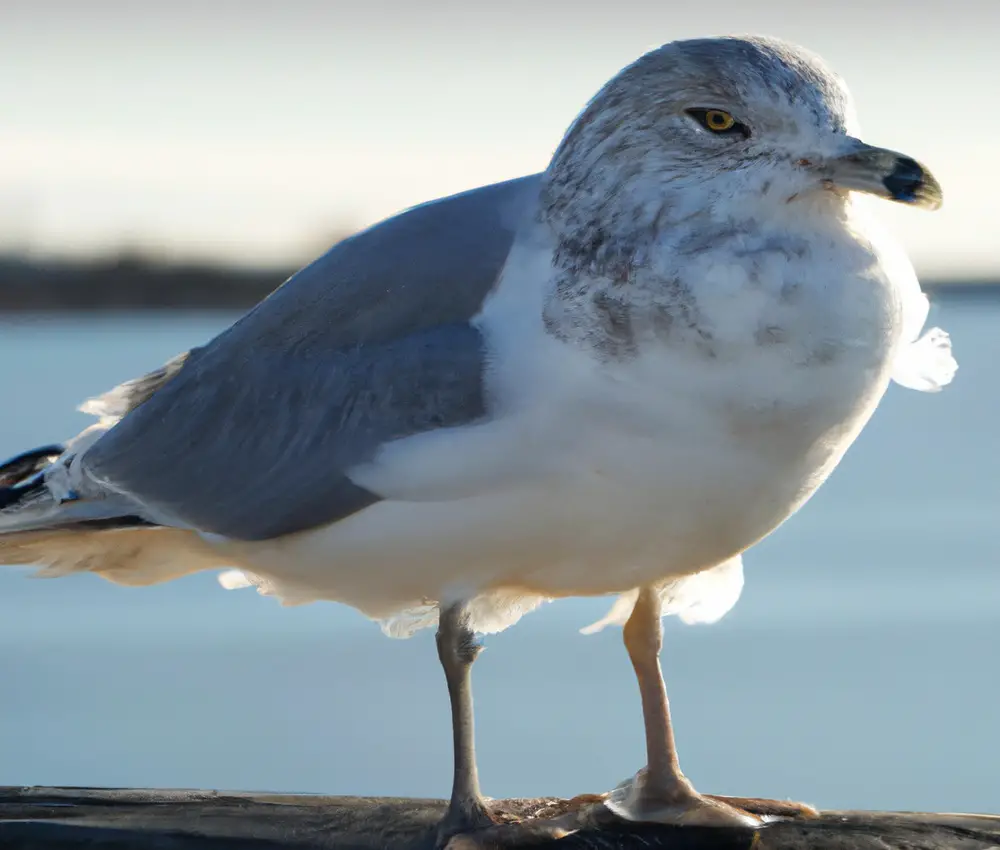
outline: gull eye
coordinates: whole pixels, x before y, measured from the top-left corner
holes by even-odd
[[[733,128],[736,122],[732,115],[726,112],[719,110],[706,110],[702,122],[706,128],[714,132],[725,132]]]
[[[728,112],[722,110],[694,108],[686,110],[687,114],[693,118],[702,126],[714,134],[723,135],[739,134],[746,138],[750,137],[750,131],[747,126],[739,122]]]

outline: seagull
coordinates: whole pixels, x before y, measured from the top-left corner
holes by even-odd
[[[496,823],[476,774],[470,673],[484,634],[499,631],[548,600],[574,596],[617,596],[609,615],[586,631],[620,623],[641,699],[647,746],[646,767],[602,797],[602,805],[627,821],[750,826],[761,820],[732,801],[699,793],[680,769],[660,662],[663,614],[710,622],[733,606],[743,585],[742,553],[789,518],[830,476],[893,382],[922,391],[939,390],[956,374],[949,336],[937,327],[921,336],[929,306],[906,255],[872,215],[876,198],[935,210],[942,190],[928,169],[907,155],[863,143],[846,84],[812,53],[774,38],[750,36],[677,40],[646,53],[607,82],[570,125],[544,172],[475,189],[406,210],[336,244],[215,338],[81,406],[98,421],[70,441],[25,452],[0,467],[0,563],[37,565],[44,576],[91,572],[124,585],[151,585],[201,570],[220,570],[225,587],[251,586],[290,605],[328,599],[355,607],[397,638],[433,626],[450,699],[454,739],[454,788],[437,836],[439,847]]]

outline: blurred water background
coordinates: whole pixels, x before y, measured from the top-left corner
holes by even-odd
[[[996,373],[1000,359],[1000,242],[996,238],[995,161],[1000,111],[982,108],[995,99],[1000,2],[952,0],[947,8],[889,0],[808,5],[784,0],[690,4],[581,0],[573,4],[289,0],[281,3],[6,0],[0,7],[0,255],[0,456],[73,435],[89,421],[74,405],[214,335],[291,270],[345,233],[416,202],[543,168],[569,121],[609,75],[664,40],[725,32],[764,32],[807,44],[845,76],[855,94],[866,138],[928,162],[945,187],[945,207],[933,216],[886,204],[884,215],[935,290],[931,321],[951,331],[960,368],[954,384],[935,397],[894,387],[840,468],[804,510],[746,556],[747,586],[737,608],[715,626],[689,627],[668,620],[663,658],[685,771],[703,791],[796,798],[827,807],[1000,811],[1000,534],[1000,409]],[[447,697],[430,633],[397,643],[349,609],[327,603],[287,609],[250,591],[225,592],[206,574],[147,589],[118,588],[92,576],[33,582],[22,569],[0,568],[0,784],[159,786],[390,795],[447,795],[451,762]],[[546,606],[488,643],[474,671],[482,781],[491,796],[605,791],[644,762],[639,696],[617,627],[587,638],[576,631],[602,614],[610,600],[572,600]]]

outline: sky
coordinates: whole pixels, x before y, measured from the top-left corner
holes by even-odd
[[[173,259],[209,259],[251,265],[297,265],[325,249],[338,233],[362,227],[415,203],[544,168],[571,120],[607,79],[646,50],[676,38],[755,32],[786,38],[816,51],[845,78],[855,95],[865,141],[905,152],[930,166],[944,187],[945,206],[936,214],[885,203],[882,218],[903,240],[922,275],[1000,276],[997,206],[1000,66],[1000,0],[843,0],[839,2],[614,0],[468,2],[392,0],[254,2],[131,0],[0,0],[0,249],[39,255],[92,255],[129,248]]]

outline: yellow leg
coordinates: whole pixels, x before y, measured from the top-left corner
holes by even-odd
[[[654,588],[642,588],[632,614],[623,629],[624,643],[635,671],[643,710],[648,765],[630,782],[612,792],[604,802],[614,813],[628,820],[683,824],[746,826],[760,825],[760,819],[721,800],[700,795],[681,771],[671,721],[668,700],[659,657],[662,646],[661,602]]]

